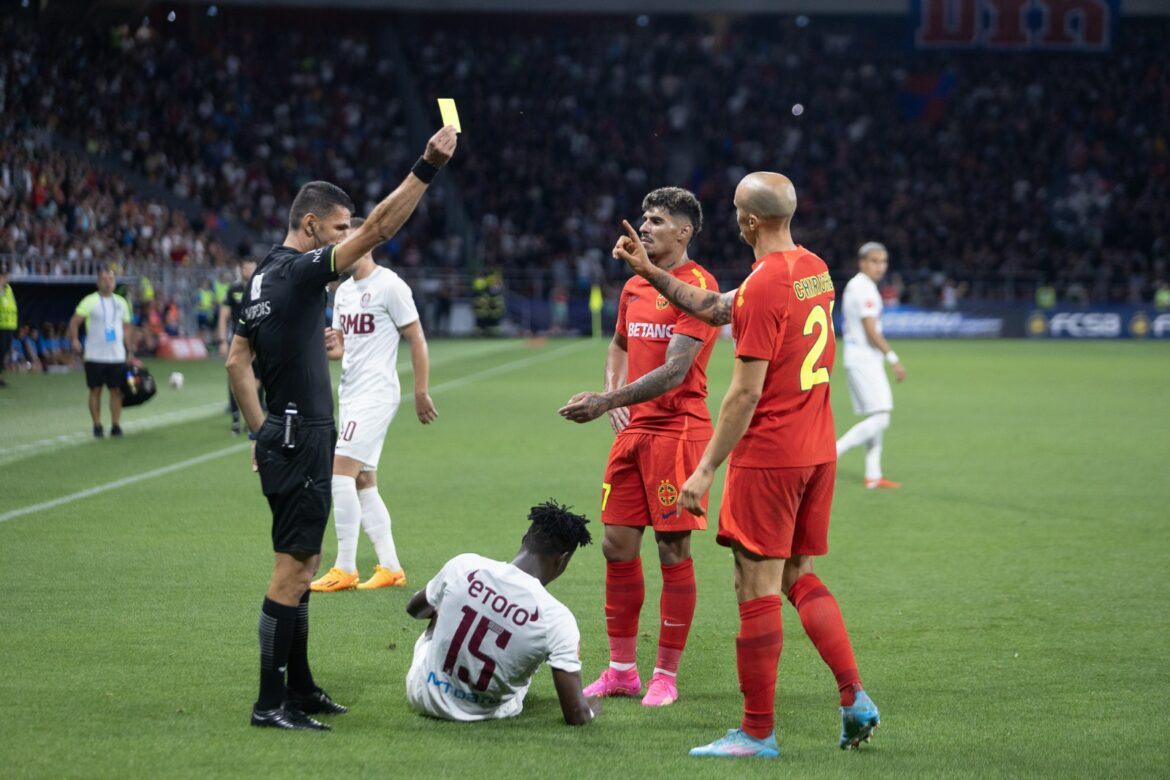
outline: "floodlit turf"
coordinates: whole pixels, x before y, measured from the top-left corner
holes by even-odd
[[[729,554],[707,532],[694,541],[700,603],[682,670],[678,704],[647,712],[634,700],[607,701],[602,718],[585,729],[563,727],[549,673],[539,673],[521,718],[467,726],[427,720],[408,711],[402,683],[420,626],[402,612],[408,590],[313,595],[311,655],[318,681],[352,709],[330,734],[285,734],[246,726],[257,678],[256,619],[270,567],[267,511],[241,441],[229,438],[220,364],[182,365],[187,385],[127,414],[125,440],[88,441],[82,376],[15,376],[0,394],[0,702],[0,753],[4,776],[564,777],[713,776],[859,777],[968,776],[1165,776],[1166,637],[1170,636],[1170,345],[1153,343],[901,342],[897,345],[909,372],[886,436],[886,476],[904,483],[902,491],[865,492],[860,450],[844,456],[839,472],[830,554],[817,569],[842,604],[867,687],[883,712],[875,742],[847,755],[836,748],[838,725],[834,684],[787,605],[778,697],[780,760],[762,763],[689,759],[685,752],[738,724],[740,703],[733,658],[737,626]],[[455,341],[432,344],[437,425],[420,427],[407,398],[390,432],[379,475],[412,591],[451,556],[468,550],[507,560],[516,549],[527,507],[552,495],[596,517],[601,474],[611,436],[605,421],[577,427],[554,414],[570,393],[600,385],[604,343]],[[606,661],[602,606],[603,562],[597,544],[582,551],[552,591],[578,615],[587,683]],[[659,583],[654,552],[646,545],[647,598],[639,650],[644,680],[653,661]],[[730,344],[719,344],[709,371],[713,411],[730,375]],[[839,433],[854,422],[840,370],[833,382]],[[76,499],[72,494],[178,465],[170,472]],[[373,569],[372,549],[364,538],[358,556],[363,575]],[[65,503],[17,516],[17,510],[56,499]],[[150,365],[163,383],[176,363]],[[335,547],[327,531],[326,567]]]

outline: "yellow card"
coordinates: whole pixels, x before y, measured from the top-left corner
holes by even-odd
[[[461,126],[456,106],[454,99],[448,98],[438,98],[438,103],[441,114],[441,118],[444,126],[453,126],[457,133],[461,133]]]

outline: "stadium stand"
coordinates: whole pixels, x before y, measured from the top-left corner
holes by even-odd
[[[1169,274],[1170,226],[1162,206],[1170,196],[1170,83],[1160,50],[1170,31],[1164,19],[1122,26],[1113,53],[1096,55],[917,52],[906,45],[894,19],[816,18],[803,27],[791,17],[756,17],[750,22],[662,17],[641,28],[627,18],[499,17],[366,16],[323,49],[304,20],[233,26],[225,12],[218,27],[42,28],[13,14],[0,18],[5,141],[0,146],[0,252],[14,255],[13,267],[50,263],[50,274],[85,270],[76,263],[97,256],[214,267],[231,261],[215,233],[225,224],[241,224],[259,241],[279,239],[291,194],[308,178],[330,178],[348,189],[362,206],[398,181],[416,152],[407,122],[439,95],[458,98],[464,121],[463,151],[442,192],[417,215],[386,256],[421,288],[437,291],[416,273],[424,265],[453,269],[469,289],[470,269],[500,267],[510,290],[529,297],[567,288],[578,298],[594,283],[616,284],[626,273],[607,255],[620,217],[637,218],[643,192],[669,182],[694,189],[706,208],[706,226],[693,251],[728,285],[743,277],[747,265],[730,206],[733,185],[743,172],[761,167],[784,170],[798,182],[802,199],[795,235],[844,274],[859,243],[880,237],[893,254],[892,294],[909,303],[954,305],[955,299],[1028,300],[1050,284],[1063,302],[1149,302]],[[127,189],[111,160],[194,204],[203,225]],[[452,205],[464,207],[472,227],[466,238],[450,235]],[[53,138],[70,138],[90,155],[85,162],[53,150]]]

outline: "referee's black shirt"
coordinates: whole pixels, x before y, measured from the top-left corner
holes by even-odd
[[[281,415],[290,402],[296,404],[299,415],[308,419],[333,418],[333,396],[324,341],[324,313],[326,302],[326,284],[339,278],[335,269],[334,244],[303,254],[288,246],[274,246],[257,268],[250,281],[235,332],[249,340],[256,355],[256,366],[272,413]]]

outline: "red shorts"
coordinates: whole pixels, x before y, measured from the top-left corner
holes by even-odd
[[[611,451],[604,477],[601,520],[605,524],[629,526],[651,526],[659,531],[705,530],[707,526],[705,516],[695,516],[683,509],[679,501],[681,486],[696,467],[707,444],[707,440],[685,440],[643,433],[624,433],[617,436]],[[703,507],[707,507],[707,496],[703,497]]]
[[[833,461],[815,466],[773,469],[728,467],[719,519],[718,543],[727,546],[737,543],[749,551],[765,557],[787,559],[795,555],[824,555],[828,550],[828,533],[837,462]]]

